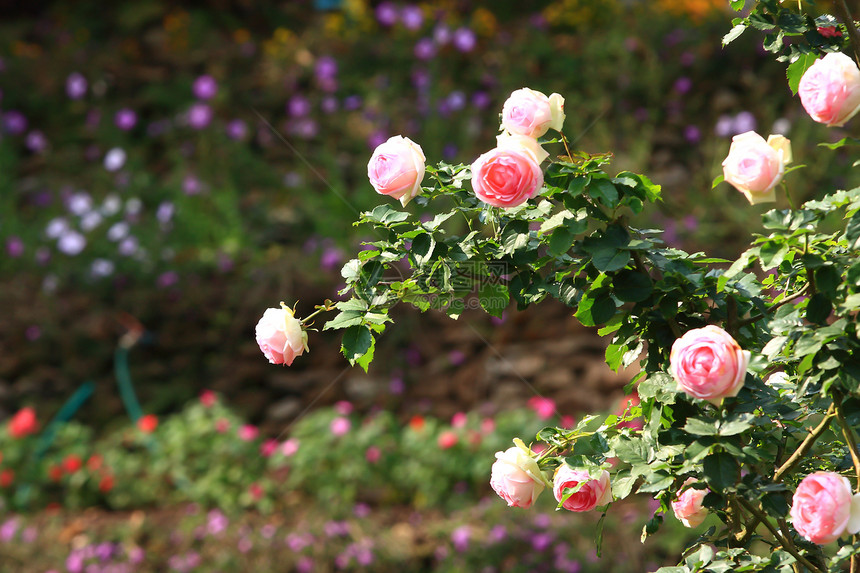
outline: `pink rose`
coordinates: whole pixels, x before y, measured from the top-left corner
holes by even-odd
[[[852,495],[851,487],[848,479],[832,472],[819,471],[805,477],[798,486],[793,498],[790,513],[794,527],[802,537],[814,543],[821,545],[834,541],[846,531],[853,534],[860,530],[860,494]]]
[[[696,479],[691,477],[686,480],[682,487],[682,492],[671,504],[675,516],[683,523],[685,527],[691,528],[696,527],[702,523],[709,512],[702,504],[704,498],[710,490],[706,489],[695,489],[689,486],[697,481]]]
[[[507,502],[508,506],[528,508],[532,505],[544,488],[546,484],[540,469],[531,452],[520,439],[515,439],[516,446],[509,448],[504,452],[496,452],[496,462],[492,465],[490,484],[494,491]]]
[[[298,439],[294,438],[290,438],[281,444],[281,451],[282,455],[286,457],[290,457],[298,452],[299,447],[300,443]]]
[[[555,93],[548,97],[543,93],[526,88],[522,88],[513,92],[504,104],[502,114],[502,128],[512,134],[521,135],[537,138],[543,135],[550,129],[561,130],[565,116],[563,109],[564,103],[563,97]]]
[[[238,434],[239,438],[243,441],[253,441],[258,437],[259,433],[259,429],[255,426],[249,424],[245,424],[239,427]]]
[[[480,156],[471,166],[471,181],[474,192],[481,201],[497,207],[507,208],[516,207],[535,195],[543,184],[543,174],[538,164],[530,153],[514,148],[496,148]]]
[[[564,463],[556,469],[553,480],[553,492],[556,500],[560,502],[564,497],[566,488],[580,488],[565,500],[562,507],[571,511],[580,512],[589,511],[600,505],[606,505],[612,501],[610,482],[610,475],[606,470],[602,470],[599,479],[592,478],[587,470],[574,469]]]
[[[307,341],[307,333],[303,330],[301,322],[295,318],[293,310],[281,303],[282,308],[268,308],[256,326],[256,340],[261,350],[271,363],[291,365],[295,357],[308,350]]]
[[[351,427],[351,423],[349,419],[344,417],[335,417],[331,422],[329,428],[333,435],[339,437],[344,435],[350,431]]]
[[[798,90],[802,105],[813,120],[831,126],[839,127],[860,111],[860,70],[855,62],[844,53],[829,53],[809,67],[800,80]]]
[[[670,352],[670,370],[680,389],[693,397],[705,400],[719,406],[724,398],[736,396],[743,384],[751,353],[741,349],[737,342],[724,330],[714,325],[709,325],[702,328],[691,330],[675,341]]]
[[[399,135],[390,138],[376,148],[368,164],[368,176],[371,184],[379,194],[388,195],[399,200],[404,207],[408,203],[421,192],[421,185],[425,172],[425,157],[420,146],[408,138]]]
[[[722,163],[724,179],[745,195],[751,204],[775,201],[775,187],[782,179],[786,165],[792,161],[790,141],[781,135],[770,135],[767,141],[757,133],[751,131],[734,136],[728,155]]]

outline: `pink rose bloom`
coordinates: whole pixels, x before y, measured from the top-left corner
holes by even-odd
[[[471,166],[471,181],[474,192],[481,201],[497,207],[507,208],[516,207],[535,195],[543,184],[543,174],[538,164],[530,153],[514,148],[497,148],[480,156]]]
[[[606,470],[602,470],[599,479],[593,479],[587,470],[574,469],[563,463],[556,470],[553,480],[553,493],[557,501],[561,502],[565,494],[565,489],[579,487],[579,489],[565,500],[562,507],[571,511],[580,512],[589,511],[600,505],[606,505],[612,501],[610,481],[610,475]]]
[[[372,464],[376,463],[380,460],[382,453],[378,447],[374,446],[369,446],[365,452],[365,457],[368,462]]]
[[[281,453],[286,457],[290,457],[298,451],[300,443],[298,439],[294,438],[290,438],[284,442],[281,446]]]
[[[339,437],[344,435],[350,431],[351,427],[351,423],[349,419],[342,417],[335,417],[330,424],[330,430],[332,434]]]
[[[239,438],[244,441],[252,441],[257,438],[259,434],[259,429],[255,426],[247,424],[240,426],[238,433]]]
[[[821,545],[834,541],[847,530],[851,535],[860,531],[860,494],[853,495],[848,479],[833,472],[819,471],[805,477],[798,486],[793,498],[790,513],[794,527],[802,537],[814,543]]]
[[[262,352],[271,363],[291,365],[295,358],[308,350],[307,341],[307,332],[303,329],[300,321],[295,318],[293,310],[281,303],[282,308],[268,308],[256,326],[256,340]]]
[[[798,92],[803,106],[814,121],[838,128],[860,111],[860,70],[855,62],[844,53],[829,53],[814,63],[804,74],[799,83]]]
[[[741,349],[737,342],[724,330],[714,325],[709,325],[702,328],[691,330],[675,341],[670,352],[670,371],[677,383],[679,389],[696,398],[703,399],[719,406],[724,398],[736,396],[743,385],[747,368],[750,358],[750,352]]]
[[[785,166],[792,161],[790,141],[781,135],[771,135],[766,142],[763,137],[753,131],[749,131],[734,136],[728,155],[722,163],[724,179],[745,195],[751,204],[775,201],[775,187],[781,181],[785,171]]]
[[[266,439],[261,445],[260,452],[263,457],[269,457],[277,451],[279,444],[276,439]]]
[[[675,516],[683,523],[685,527],[691,528],[696,527],[702,523],[709,512],[702,504],[704,498],[710,490],[706,489],[696,489],[687,486],[698,481],[691,477],[686,480],[682,487],[682,492],[671,504]]]
[[[379,194],[388,195],[400,201],[403,207],[421,192],[421,185],[425,172],[425,157],[420,146],[408,138],[399,135],[390,138],[375,149],[368,164],[368,176],[371,184]]]
[[[437,443],[440,449],[449,449],[458,443],[458,435],[452,431],[444,431],[438,436]]]
[[[533,457],[531,452],[519,438],[513,440],[517,445],[504,451],[496,453],[496,462],[492,465],[490,484],[495,492],[512,507],[529,508],[546,486],[545,480],[537,463]]]
[[[534,396],[528,400],[527,404],[538,416],[542,420],[546,420],[553,417],[556,412],[556,405],[553,399],[540,396]]]
[[[543,93],[526,88],[522,88],[513,92],[504,104],[502,112],[502,128],[513,134],[537,138],[543,135],[550,129],[561,130],[565,117],[563,109],[564,103],[563,97],[556,93],[548,97]]]

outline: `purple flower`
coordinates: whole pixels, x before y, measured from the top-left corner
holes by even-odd
[[[397,22],[398,16],[395,6],[390,2],[383,2],[376,7],[375,14],[377,21],[384,26],[392,26]]]
[[[115,126],[124,131],[129,131],[137,124],[137,115],[134,110],[127,108],[123,108],[116,112],[114,119]]]
[[[456,145],[452,143],[449,143],[444,146],[442,151],[442,155],[445,160],[450,161],[457,157],[458,149]]]
[[[507,528],[503,525],[496,525],[489,531],[488,539],[493,543],[500,543],[507,538]]]
[[[428,60],[434,57],[436,52],[436,47],[432,40],[428,38],[423,38],[417,42],[414,48],[414,56],[420,60]]]
[[[318,80],[331,80],[337,75],[338,69],[337,61],[333,58],[329,56],[321,56],[316,62],[314,71],[315,75]]]
[[[471,530],[468,525],[464,525],[455,529],[451,534],[451,539],[454,546],[457,551],[462,553],[468,549],[468,547],[471,535]]]
[[[19,135],[26,131],[28,124],[26,117],[20,112],[16,110],[8,110],[3,115],[3,125],[6,132],[12,135]]]
[[[691,79],[687,77],[680,77],[675,81],[674,86],[674,90],[681,94],[685,94],[689,92],[693,84]]]
[[[726,115],[721,115],[718,119],[714,129],[715,134],[720,137],[727,137],[732,134],[733,124],[733,120],[730,116]]]
[[[83,570],[83,557],[78,551],[72,551],[67,558],[65,563],[67,571],[70,573],[81,573]]]
[[[336,98],[332,96],[327,96],[321,101],[320,106],[321,109],[324,113],[329,114],[334,113],[338,108],[338,102]]]
[[[461,27],[454,32],[453,41],[455,48],[461,52],[466,53],[470,52],[475,48],[477,41],[475,33],[470,29],[466,27]]]
[[[537,552],[543,552],[551,545],[553,538],[552,534],[548,533],[539,533],[532,536],[532,548]]]
[[[13,517],[5,522],[0,527],[0,541],[7,542],[11,541],[17,532],[19,525],[18,519]]]
[[[99,226],[103,220],[101,214],[97,211],[91,211],[86,213],[81,217],[80,224],[81,229],[85,232],[89,232]]]
[[[311,139],[317,135],[319,130],[318,125],[312,118],[306,118],[301,118],[291,124],[290,128],[290,132],[304,139]]]
[[[357,503],[353,509],[353,513],[357,518],[361,519],[365,518],[369,516],[371,512],[371,507],[364,503]]]
[[[229,122],[226,127],[226,131],[229,138],[235,140],[243,140],[247,137],[248,129],[247,123],[240,119],[236,119]]]
[[[152,122],[147,125],[146,132],[149,137],[157,137],[169,131],[171,127],[170,121],[166,119],[158,120]]]
[[[104,166],[107,171],[113,172],[121,169],[124,165],[127,157],[125,151],[120,148],[111,148],[106,154],[104,160]]]
[[[209,511],[207,518],[207,530],[210,535],[217,535],[225,530],[229,524],[229,520],[223,513],[216,509]]]
[[[179,282],[179,275],[174,271],[166,271],[157,277],[156,283],[159,288],[167,288]]]
[[[29,341],[33,341],[38,340],[41,336],[41,329],[36,325],[32,325],[25,330],[25,336]],[[27,542],[30,536],[29,532],[32,530],[33,538],[33,542],[38,535],[38,531],[32,527],[28,527],[22,534]]]
[[[786,118],[779,118],[775,120],[771,129],[771,133],[785,135],[790,131],[791,127],[791,122]]]
[[[391,379],[389,386],[389,390],[392,394],[397,395],[402,394],[405,390],[405,385],[403,380],[401,376],[396,376]]]
[[[113,556],[114,552],[114,547],[112,543],[107,542],[101,543],[95,548],[95,555],[102,561],[107,561]]]
[[[246,537],[242,537],[239,541],[237,545],[238,550],[242,553],[246,553],[250,551],[253,547],[253,543],[250,538]]]
[[[26,147],[31,151],[35,153],[41,153],[47,148],[48,144],[47,138],[45,136],[40,130],[33,130],[27,134],[25,142]]]
[[[78,255],[86,246],[86,238],[77,231],[69,230],[63,233],[59,238],[57,245],[58,249],[65,254],[72,256]]]
[[[156,213],[156,217],[159,222],[163,224],[169,223],[173,216],[175,211],[175,207],[173,203],[168,201],[164,201],[158,206]]]
[[[292,533],[287,535],[285,541],[289,548],[294,552],[298,553],[313,542],[313,536],[309,534],[300,534]]]
[[[374,131],[368,138],[367,144],[370,149],[374,149],[386,141],[388,138],[385,132],[381,131]]]
[[[754,115],[748,111],[742,111],[735,116],[732,129],[733,135],[755,130],[757,123]]]
[[[467,100],[465,94],[461,91],[458,90],[450,93],[447,98],[448,104],[451,110],[458,111],[464,108],[466,104]]]
[[[89,129],[95,129],[100,123],[102,115],[100,109],[92,109],[87,112],[85,123]]]
[[[92,209],[92,200],[89,194],[82,191],[72,194],[67,201],[67,208],[73,215],[81,216],[88,212]]]
[[[681,54],[679,59],[682,66],[687,67],[691,66],[695,63],[696,59],[696,55],[692,52],[685,52]]]
[[[204,103],[195,103],[188,110],[187,118],[189,126],[197,130],[205,129],[210,123],[213,117],[213,112],[211,107]]]
[[[438,24],[434,30],[433,35],[433,39],[435,43],[441,46],[446,45],[451,39],[451,32],[449,28],[442,24]]]
[[[298,573],[310,573],[315,570],[315,566],[313,560],[307,556],[303,556],[297,561],[296,565],[296,569]]]
[[[405,6],[401,12],[401,20],[405,28],[412,31],[419,29],[423,23],[423,13],[420,7],[416,6]]]
[[[93,277],[106,277],[112,275],[115,267],[113,262],[109,260],[101,258],[97,258],[92,262],[90,271]]]
[[[121,241],[118,247],[118,251],[121,255],[126,256],[132,256],[138,251],[139,245],[137,238],[133,236],[129,236]]]
[[[276,526],[272,524],[266,524],[261,527],[260,532],[261,536],[265,539],[271,539],[275,534],[277,530]]]
[[[330,521],[324,524],[324,528],[325,534],[329,537],[345,536],[349,534],[349,524],[344,521]]]
[[[549,515],[544,513],[539,513],[541,514],[536,515],[533,521],[535,526],[539,528],[544,529],[548,528],[551,524],[551,519]]]
[[[684,137],[688,142],[693,143],[698,143],[701,139],[701,133],[700,129],[696,126],[692,125],[687,125],[684,130]]]
[[[145,553],[143,549],[138,546],[133,546],[128,552],[128,559],[130,563],[134,564],[138,564],[142,562],[145,557]]]
[[[193,82],[192,90],[195,97],[202,100],[208,100],[212,98],[216,95],[218,88],[216,80],[210,75],[201,75]]]
[[[123,221],[118,221],[120,222],[115,223],[108,229],[107,233],[107,237],[109,240],[114,242],[119,241],[126,237],[128,234],[130,229],[129,224]]]
[[[358,564],[365,567],[370,565],[374,562],[374,557],[373,553],[370,548],[366,547],[359,547],[355,552],[355,557]]]
[[[70,99],[75,100],[82,98],[86,93],[88,85],[85,77],[81,74],[77,72],[73,72],[67,77],[66,84],[66,93]]]
[[[203,186],[201,182],[195,175],[189,174],[184,177],[182,185],[183,192],[187,195],[197,195],[201,193],[203,189]]]
[[[483,109],[489,106],[491,102],[490,96],[486,92],[480,91],[482,92],[475,92],[472,97],[472,105],[479,109]]]
[[[301,95],[294,95],[289,101],[287,105],[287,111],[290,116],[295,117],[303,117],[309,115],[311,111],[311,106],[309,101]]]
[[[6,244],[6,249],[9,256],[13,258],[18,258],[23,254],[25,246],[23,240],[16,236],[12,236],[7,239]]]
[[[362,100],[360,96],[356,95],[351,95],[344,98],[343,103],[343,108],[347,111],[352,111],[356,110],[360,108],[362,104]]]

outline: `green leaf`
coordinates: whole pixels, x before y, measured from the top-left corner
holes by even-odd
[[[806,311],[806,318],[811,322],[818,324],[824,324],[831,313],[833,309],[832,301],[823,293],[819,292],[814,295],[809,299]]]
[[[846,227],[846,238],[848,242],[848,248],[852,250],[860,250],[860,211],[858,211],[850,219]]]
[[[572,246],[574,239],[574,234],[566,227],[558,227],[553,231],[548,244],[549,253],[555,256],[559,256],[567,252]]]
[[[722,44],[724,47],[736,39],[746,30],[747,26],[744,24],[736,24],[722,39]]]
[[[625,267],[630,260],[630,252],[626,250],[617,250],[611,247],[604,247],[596,250],[592,256],[592,262],[597,270],[604,272],[610,272],[619,270]]]
[[[589,195],[595,199],[597,199],[606,206],[610,208],[614,208],[618,205],[619,195],[618,191],[611,181],[605,178],[600,178],[598,179],[594,179],[589,187]]]
[[[703,470],[705,478],[708,483],[715,491],[720,492],[733,487],[737,482],[740,476],[740,469],[734,456],[726,452],[716,452],[708,455],[703,461]]]
[[[595,538],[596,552],[596,556],[600,559],[602,552],[603,533],[606,514],[606,512],[603,512],[596,526]]]
[[[820,143],[817,145],[833,150],[849,145],[860,145],[860,139],[856,138],[846,137],[834,143]]]
[[[413,240],[410,252],[414,257],[419,266],[423,266],[432,256],[436,243],[435,239],[428,233],[423,233],[416,236]]]
[[[683,430],[694,435],[704,436],[717,435],[719,432],[719,427],[716,421],[712,420],[706,420],[698,418],[688,418]]]
[[[793,96],[797,94],[800,80],[808,68],[818,59],[817,55],[813,53],[803,54],[789,65],[786,71],[786,75],[789,87],[791,89]]]
[[[589,292],[581,299],[575,316],[584,326],[595,326],[603,324],[612,318],[616,311],[616,306],[614,301],[607,291],[604,291],[599,293]]]
[[[652,294],[652,282],[650,277],[642,273],[631,270],[625,270],[616,274],[612,282],[615,296],[623,302],[640,302],[645,300]]]
[[[712,189],[717,187],[720,183],[722,183],[725,179],[723,174],[720,174],[716,177],[715,177],[712,183]]]
[[[343,336],[341,349],[343,354],[351,364],[354,364],[362,358],[369,352],[371,352],[374,345],[374,340],[370,330],[366,325],[355,325],[346,329]]]

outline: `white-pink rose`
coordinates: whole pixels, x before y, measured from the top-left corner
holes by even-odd
[[[390,138],[376,148],[368,164],[368,176],[372,185],[378,193],[396,198],[404,206],[421,192],[421,185],[425,172],[425,157],[420,146],[408,138],[399,135]]]
[[[860,494],[852,495],[851,487],[847,478],[832,472],[819,471],[805,477],[798,486],[793,498],[790,513],[794,527],[802,537],[814,543],[821,545],[834,541],[846,531],[852,534],[860,532]]]
[[[724,179],[745,195],[751,204],[775,201],[775,187],[781,181],[785,171],[785,166],[792,161],[790,141],[781,135],[770,135],[768,141],[753,131],[734,135],[728,155],[722,163]]]
[[[553,478],[553,493],[557,501],[561,502],[564,497],[566,489],[579,488],[567,498],[561,506],[568,510],[578,512],[589,511],[600,505],[606,505],[612,501],[610,478],[608,471],[602,470],[598,479],[592,477],[586,469],[574,469],[564,463],[557,468]]]
[[[802,105],[813,120],[831,126],[841,126],[860,111],[860,70],[855,62],[844,53],[829,53],[814,63],[804,74],[799,82],[798,91]]]
[[[307,341],[307,332],[303,330],[301,322],[294,315],[293,310],[282,303],[282,308],[270,308],[266,310],[256,326],[256,340],[262,352],[271,363],[291,365],[295,357],[308,350]]]
[[[497,207],[507,208],[516,207],[535,195],[543,184],[543,174],[534,156],[529,151],[512,147],[497,147],[481,155],[471,166],[471,181],[474,192],[481,201]]]
[[[492,466],[490,484],[493,490],[512,507],[529,508],[546,486],[545,480],[537,463],[533,457],[531,452],[520,439],[514,439],[516,445],[503,452],[496,452],[496,461]]]
[[[670,370],[680,389],[693,397],[705,400],[719,406],[724,398],[736,396],[743,384],[751,353],[741,349],[737,342],[724,330],[714,325],[709,325],[702,328],[691,330],[675,341],[670,352]]]
[[[502,116],[502,128],[512,134],[521,135],[537,138],[544,135],[550,128],[560,132],[565,118],[563,97],[556,93],[548,97],[543,93],[523,87],[513,92],[503,105]]]
[[[708,489],[695,489],[689,486],[697,481],[696,479],[691,477],[684,482],[682,489],[683,490],[671,504],[675,516],[683,523],[685,527],[691,528],[696,527],[702,523],[709,512],[701,503],[709,491]]]
[[[515,135],[505,132],[497,136],[497,148],[511,149],[525,152],[529,154],[539,166],[549,155],[538,142],[535,138],[521,135]]]

